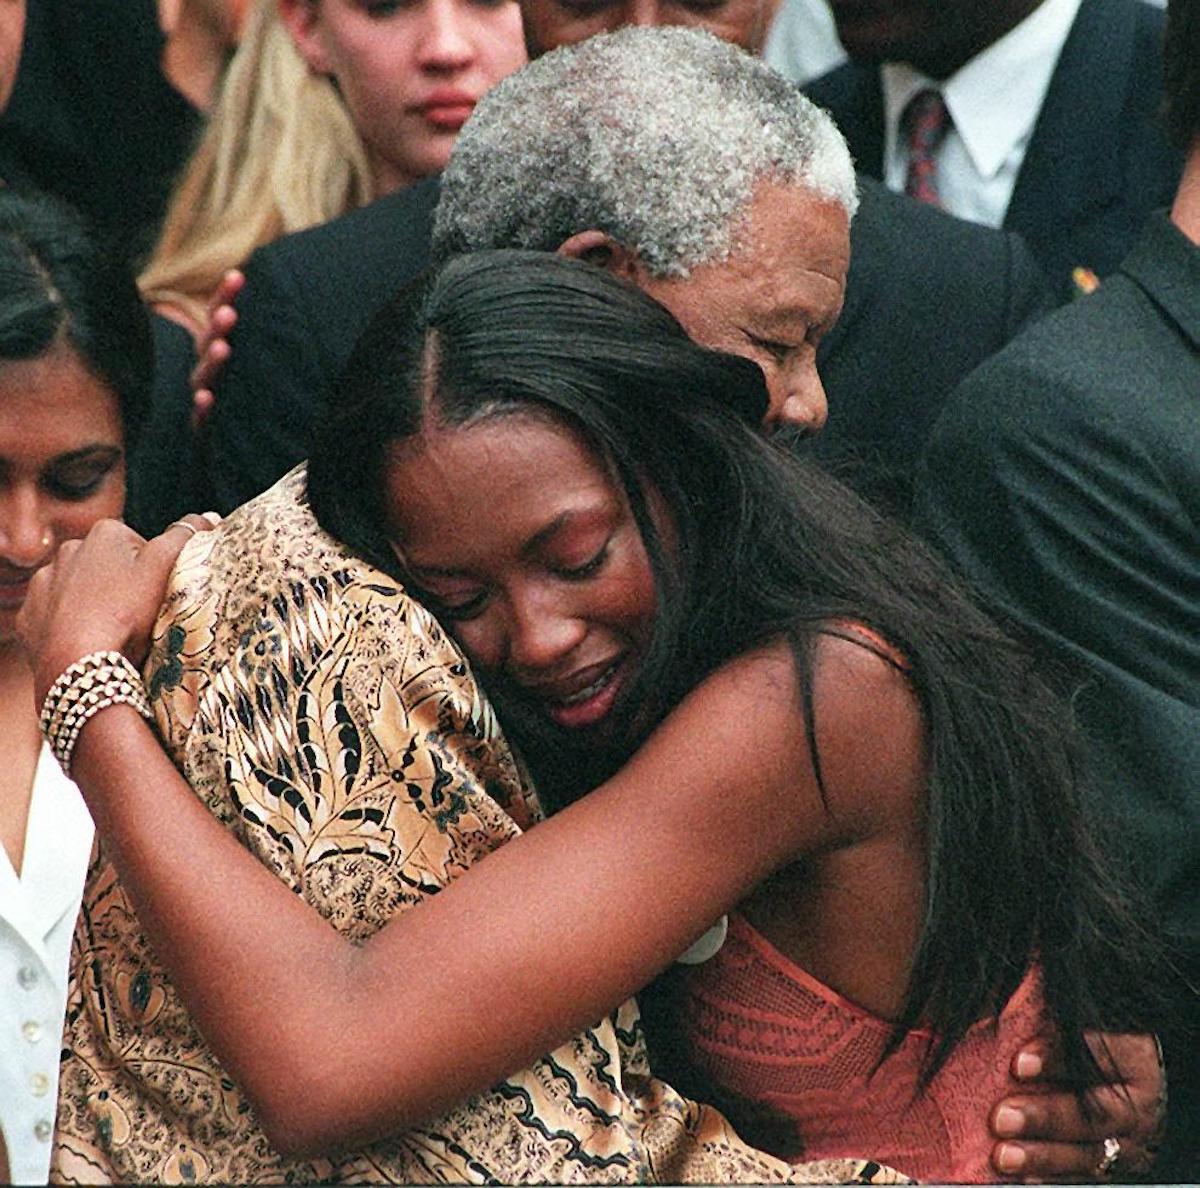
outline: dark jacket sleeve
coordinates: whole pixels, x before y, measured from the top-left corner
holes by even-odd
[[[1073,308],[1062,311],[970,377],[935,428],[918,480],[915,522],[1000,612],[1077,674],[1081,684],[1075,703],[1094,767],[1096,816],[1124,844],[1131,868],[1148,887],[1171,945],[1174,973],[1165,986],[1174,1013],[1166,1020],[1164,1038],[1170,1084],[1167,1145],[1156,1179],[1192,1179],[1200,1156],[1200,989],[1200,558],[1196,546],[1200,509],[1200,424],[1195,405],[1195,359],[1189,359],[1192,389],[1169,387],[1169,349],[1114,306],[1115,316],[1095,334],[1082,333]]]
[[[843,474],[863,495],[902,516],[908,515],[915,465],[948,395],[972,370],[1006,344],[1020,328],[1054,307],[1049,287],[1019,236],[965,222],[887,191],[882,184],[860,176],[861,206],[851,228],[852,256],[842,317],[824,341],[817,361],[830,404],[828,423],[813,445],[817,456]]]
[[[210,421],[207,445],[210,478],[216,510],[224,514],[262,492],[307,455],[313,417],[327,403],[332,377],[322,363],[317,344],[319,329],[310,324],[308,303],[303,300],[299,275],[278,265],[276,255],[258,252],[245,267],[246,284],[237,302],[238,322],[230,337],[231,356],[215,388],[215,405]]]
[[[124,519],[137,531],[147,537],[160,533],[170,522],[188,513],[209,510],[211,503],[199,440],[191,425],[192,396],[189,377],[196,358],[191,334],[178,324],[156,313],[151,318],[154,346],[154,378],[149,416],[127,465],[128,492]]]
[[[245,268],[246,283],[237,301],[238,323],[230,337],[231,357],[217,383],[208,441],[210,474],[217,510],[224,513],[262,492],[308,454],[313,429],[333,396],[335,383],[358,337],[376,311],[405,283],[422,270],[428,260],[430,229],[438,192],[436,179],[428,179],[327,224],[286,237],[255,252]]]

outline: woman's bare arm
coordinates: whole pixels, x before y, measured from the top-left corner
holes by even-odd
[[[272,1139],[284,1150],[359,1143],[426,1120],[539,1057],[634,993],[772,869],[814,848],[846,843],[865,825],[866,813],[826,813],[812,781],[786,651],[745,658],[699,688],[620,775],[576,805],[490,856],[431,900],[397,917],[361,949],[349,943],[248,854],[191,794],[136,713],[118,707],[97,717],[81,736],[75,771],[149,934],[191,1007],[200,1029],[248,1093]]]

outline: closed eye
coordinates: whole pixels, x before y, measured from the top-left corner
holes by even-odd
[[[362,6],[368,17],[376,19],[382,19],[388,17],[407,5],[408,0],[363,0]]]
[[[65,456],[57,460],[42,473],[41,485],[52,497],[68,502],[82,502],[96,493],[109,477],[122,457],[120,449],[103,448],[84,451],[78,454]]]
[[[451,599],[423,589],[418,589],[414,591],[419,600],[428,606],[437,617],[460,622],[476,618],[485,609],[487,602],[487,591],[483,590],[467,598]]]
[[[754,346],[770,355],[777,363],[784,363],[797,349],[796,345],[776,340],[767,339],[748,333],[748,337]]]
[[[572,567],[558,567],[554,570],[559,576],[571,580],[583,580],[597,573],[602,567],[608,556],[609,546],[607,541],[603,547],[591,558],[580,566]]]

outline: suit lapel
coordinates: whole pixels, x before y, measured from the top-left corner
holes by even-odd
[[[885,131],[881,76],[877,67],[846,63],[806,87],[805,91],[812,100],[829,111],[846,139],[859,171],[875,178],[882,178]]]
[[[1061,54],[1026,153],[1003,226],[1022,233],[1030,243],[1060,237],[1064,228],[1075,225],[1083,208],[1106,206],[1120,186],[1120,131],[1136,40],[1136,12],[1129,0],[1084,0]]]
[[[1200,247],[1189,240],[1182,231],[1170,222],[1165,212],[1159,212],[1151,217],[1141,239],[1121,268],[1174,323],[1196,351],[1200,354]]]

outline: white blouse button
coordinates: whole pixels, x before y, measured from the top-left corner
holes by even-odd
[[[40,1041],[42,1034],[42,1028],[41,1024],[34,1020],[28,1020],[22,1026],[22,1033],[25,1039],[31,1044],[35,1044]]]
[[[45,1073],[37,1072],[30,1077],[30,1088],[35,1097],[43,1097],[48,1093],[50,1086],[50,1079]]]
[[[43,1143],[50,1140],[52,1133],[52,1125],[50,1121],[45,1119],[39,1119],[34,1126],[34,1134],[37,1139]]]
[[[38,984],[39,978],[38,972],[36,968],[32,966],[22,966],[18,971],[17,978],[20,986],[26,990],[31,990]]]

